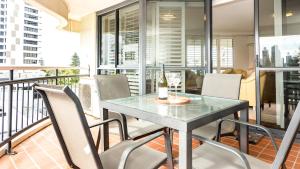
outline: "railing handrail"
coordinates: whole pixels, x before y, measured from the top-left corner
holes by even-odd
[[[0,81],[0,86],[9,85],[19,83],[24,83],[34,81],[43,80],[52,79],[63,78],[80,77],[85,77],[90,75],[88,74],[73,74],[75,75],[70,75],[54,76],[47,76],[41,77],[25,78],[13,80],[10,80]]]
[[[0,66],[0,70],[50,70],[61,69],[59,70],[65,69],[63,70],[68,69],[74,69],[89,70],[89,67],[69,67],[67,66],[63,67],[65,66],[60,67],[54,66],[10,66],[2,65],[4,66]]]
[[[48,114],[43,114],[43,109],[44,111],[42,100],[41,103],[38,96],[35,102],[35,96],[34,90],[31,86],[33,82],[39,82],[48,84],[49,82],[53,84],[58,85],[62,83],[64,85],[71,85],[71,89],[73,87],[73,83],[75,84],[75,93],[76,91],[76,84],[80,81],[76,81],[77,78],[80,79],[80,77],[90,77],[89,73],[87,74],[79,74],[63,75],[59,75],[59,69],[82,69],[79,67],[47,67],[11,66],[0,66],[0,70],[5,70],[9,71],[9,80],[0,81],[0,87],[3,88],[1,98],[3,95],[2,102],[2,125],[1,129],[2,129],[1,135],[0,148],[7,144],[6,154],[15,154],[12,150],[12,140],[25,131],[48,118]],[[44,70],[47,69],[55,69],[55,76],[46,76],[34,77],[26,78],[14,79],[14,70]],[[4,138],[4,127],[7,126],[7,138]],[[22,93],[19,97],[19,84],[21,84],[21,88],[23,87]],[[21,109],[19,111],[19,99],[22,95]],[[26,112],[26,118],[25,116],[24,126],[26,122],[27,127],[23,126],[23,116]],[[21,126],[20,130],[18,130],[18,120],[21,120]],[[25,86],[30,88],[26,88],[27,93],[24,93],[25,84],[30,86]],[[14,114],[16,122],[13,124],[12,119]],[[5,102],[6,91],[8,94],[6,99],[9,101]],[[27,105],[25,105],[25,95],[27,99]],[[13,98],[17,99],[15,105],[13,99]],[[7,120],[7,124],[5,125],[4,119]],[[32,99],[31,104],[29,100],[30,97]],[[15,127],[15,131],[13,134],[13,127]],[[76,79],[72,82],[72,78]],[[7,86],[9,90],[5,90]],[[14,97],[14,89],[16,93]],[[31,116],[31,124],[29,122]],[[33,91],[31,94],[29,90]],[[42,112],[39,111],[41,107]],[[5,119],[5,112],[7,116]],[[29,103],[32,106],[31,109]],[[6,111],[4,110],[7,106]],[[21,119],[18,118],[20,115]],[[36,113],[34,117],[34,112]],[[26,110],[23,109],[26,107]],[[15,85],[17,86],[15,89]],[[34,107],[36,104],[36,108]],[[39,116],[41,117],[39,120]],[[12,113],[15,112],[15,114]],[[38,114],[41,113],[41,115]]]

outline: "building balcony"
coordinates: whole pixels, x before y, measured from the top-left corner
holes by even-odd
[[[173,134],[172,152],[176,169],[190,169],[193,164],[192,152],[207,143],[194,136],[191,128],[211,120],[221,120],[229,111],[234,113],[236,119],[242,119],[242,113],[247,113],[244,118],[254,126],[250,127],[249,142],[247,127],[235,127],[233,133],[221,137],[220,144],[239,151],[249,155],[269,164],[273,164],[277,152],[273,149],[272,140],[256,126],[262,125],[276,135],[275,143],[279,146],[291,145],[283,162],[287,169],[300,169],[300,132],[294,128],[293,139],[282,145],[283,136],[292,136],[287,131],[294,116],[298,117],[297,106],[300,100],[300,29],[299,16],[300,3],[295,1],[263,1],[249,0],[215,0],[188,0],[184,1],[156,0],[92,0],[88,3],[75,0],[26,0],[32,5],[56,17],[59,21],[59,28],[80,35],[80,54],[90,69],[81,71],[68,71],[71,67],[34,67],[29,64],[37,64],[39,59],[30,57],[22,57],[21,62],[29,66],[0,66],[0,72],[5,78],[0,78],[0,168],[8,169],[47,168],[71,168],[64,145],[60,144],[55,120],[49,116],[50,108],[46,106],[45,98],[33,87],[34,83],[67,86],[76,94],[82,104],[84,116],[90,124],[104,120],[109,108],[100,107],[109,104],[113,110],[128,112],[119,114],[131,116],[140,123],[148,120],[136,116],[148,112],[153,124],[157,121]],[[135,101],[139,107],[132,106],[134,101],[126,103],[131,106],[113,107],[118,104],[99,99],[93,76],[98,75],[112,75],[120,74],[127,78],[129,90],[125,98],[140,99],[149,95],[155,95],[150,101],[155,101],[157,110],[166,114],[154,116],[156,109],[143,110],[152,103]],[[238,74],[240,86],[235,99],[219,96],[202,94],[205,76],[215,74],[219,75],[230,74]],[[203,106],[200,113],[195,111],[201,110],[191,106],[185,109],[184,104],[180,105],[165,104],[154,93],[159,93],[160,74],[165,74],[171,83],[164,87],[177,98],[177,93],[191,95]],[[146,147],[159,152],[166,152],[164,137],[159,137],[147,143]],[[110,133],[101,133],[109,138],[110,148],[120,142],[119,135],[114,132],[115,128],[110,126]],[[25,24],[25,33],[39,34],[44,38],[43,31],[36,26]],[[237,102],[245,109],[237,109],[233,106],[223,110],[221,100]],[[223,78],[210,84],[223,92],[230,91],[232,86],[221,87]],[[195,115],[198,123],[179,113],[180,108],[184,109],[185,113]],[[40,44],[25,44],[30,47],[39,47],[38,51],[24,51],[30,54],[41,53]],[[205,103],[205,96],[221,99],[210,105]],[[96,128],[90,130],[95,143],[99,132]],[[102,137],[100,145],[105,147],[107,137]],[[158,168],[163,169],[168,168],[167,161]],[[7,51],[13,59],[19,56]],[[56,42],[62,41],[64,37],[57,37]],[[86,154],[90,154],[90,149],[83,149]],[[198,119],[203,112],[208,114]],[[40,19],[40,11],[35,14]],[[126,123],[122,120],[123,130]],[[54,61],[60,64],[60,58]],[[104,152],[99,149],[97,155]],[[54,49],[59,52],[65,49]],[[201,168],[202,164],[193,167]],[[210,113],[216,115],[209,118]],[[128,113],[131,109],[134,115]],[[48,44],[42,40],[41,44]],[[33,40],[26,37],[22,39]],[[187,147],[189,141],[191,148]],[[249,160],[252,166],[253,161]]]
[[[81,92],[86,92],[79,87],[83,84],[85,77],[89,76],[88,74],[84,75],[66,75],[60,76],[56,73],[55,76],[28,78],[20,77],[14,80],[5,80],[0,82],[0,94],[5,97],[1,97],[0,121],[2,125],[0,136],[2,140],[0,143],[1,147],[0,168],[7,169],[48,168],[70,168],[67,163],[48,115],[41,98],[33,91],[32,84],[36,83],[68,85],[84,100],[84,97]],[[268,163],[272,163],[275,156],[275,152],[271,144],[271,140],[264,136],[257,144],[250,144],[249,154]],[[287,169],[296,169],[300,167],[300,144],[296,142],[293,144],[285,163]],[[28,66],[20,67],[2,67],[0,69],[13,77],[13,73],[22,70],[40,70],[44,69],[53,70],[57,73],[59,69],[68,69],[61,67],[32,67]],[[165,152],[164,141],[163,136],[152,141],[145,146],[147,146],[158,151]],[[174,133],[173,148],[172,152],[175,160],[175,168],[179,168],[177,159],[179,155],[179,140],[178,133]],[[238,148],[240,143],[231,136],[221,137],[221,142],[234,148]],[[100,120],[94,116],[90,114],[90,107],[86,107],[86,117],[91,124]],[[120,142],[118,134],[110,134],[110,147]],[[193,149],[202,146],[198,140],[193,140],[192,145]],[[98,129],[91,129],[95,141],[98,131]],[[4,152],[9,148],[13,154],[9,155]],[[281,143],[281,139],[277,138],[276,141],[278,147]],[[74,78],[81,79],[75,83],[71,83]],[[12,90],[12,100],[10,101],[9,91]],[[160,168],[167,168],[167,164],[163,164]],[[11,103],[12,109],[7,108]]]

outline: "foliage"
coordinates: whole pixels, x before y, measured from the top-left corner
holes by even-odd
[[[73,77],[69,78],[61,78],[57,79],[57,84],[60,85],[73,85],[79,82],[79,77]],[[62,76],[77,75],[81,72],[80,71],[79,69],[63,69],[58,71],[58,76]],[[76,52],[74,54],[71,59],[71,62],[70,66],[73,67],[79,67],[80,65],[80,59]],[[45,72],[46,76],[54,76],[56,75],[56,71],[54,70],[42,70]]]

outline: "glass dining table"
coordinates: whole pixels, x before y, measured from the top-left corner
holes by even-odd
[[[101,112],[101,119],[106,120],[109,112],[117,112],[126,115],[136,117],[136,118],[154,123],[177,130],[179,133],[179,169],[192,169],[192,130],[234,113],[240,111],[240,120],[243,121],[248,122],[248,101],[236,100],[214,97],[190,94],[182,93],[178,93],[178,96],[182,97],[186,97],[190,99],[189,103],[180,105],[172,104],[162,104],[157,102],[157,94],[150,94],[103,101],[100,102]],[[248,153],[248,126],[240,126],[240,148],[244,153]],[[109,145],[109,127],[107,125],[102,127],[102,143],[101,147],[102,151],[108,149]],[[124,126],[125,129],[128,126]]]

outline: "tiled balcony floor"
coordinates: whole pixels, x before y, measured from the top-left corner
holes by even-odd
[[[55,134],[52,126],[49,126],[40,132],[31,137],[13,149],[19,153],[16,155],[8,156],[4,156],[0,158],[0,168],[3,169],[54,169],[61,168],[59,169],[69,168],[65,160],[61,149]],[[259,158],[267,162],[271,163],[274,158],[274,152],[273,148],[269,139],[265,138],[256,145],[250,145],[250,154]],[[287,168],[300,169],[300,144],[294,144],[286,163]],[[162,138],[159,138],[147,145],[151,147],[160,151],[164,151],[164,144]],[[238,142],[228,137],[222,138],[222,142],[232,146],[236,147],[238,146]],[[175,134],[173,151],[175,157],[178,157],[178,136],[179,135]],[[119,142],[119,137],[115,135],[111,135],[111,140],[109,141],[113,144]],[[199,143],[197,141],[193,141],[193,147],[199,146]],[[96,133],[96,129],[91,132]],[[280,140],[277,140],[277,143],[280,143]],[[165,168],[163,165],[161,168]]]

